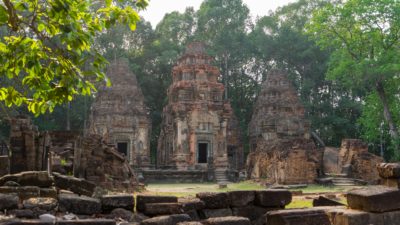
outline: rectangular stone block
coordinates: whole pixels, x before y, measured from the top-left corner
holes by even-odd
[[[269,211],[276,210],[280,210],[276,208],[265,208],[251,205],[249,206],[248,206],[232,208],[232,212],[234,216],[245,217],[252,221],[259,219],[260,217]]]
[[[178,198],[175,196],[164,196],[146,195],[137,195],[136,200],[136,209],[137,211],[142,212],[145,210],[145,204],[150,203],[176,203],[178,202]]]
[[[55,224],[58,225],[116,225],[116,223],[114,220],[104,219],[86,219],[86,220],[68,221],[59,221]]]
[[[185,201],[181,202],[183,210],[186,212],[187,211],[196,210],[200,210],[205,208],[205,203],[199,199],[192,199],[189,201]]]
[[[380,184],[385,186],[395,188],[399,188],[400,186],[400,179],[398,178],[381,178],[380,180]]]
[[[54,182],[57,188],[68,190],[80,195],[92,196],[94,192],[96,185],[92,182],[82,179],[69,176],[62,175],[58,173],[53,173],[54,178]]]
[[[203,221],[201,222],[205,225],[251,225],[251,223],[248,218],[238,217],[232,216],[228,216],[230,217],[225,217],[211,218]]]
[[[12,220],[14,221],[3,222],[0,224],[5,225],[53,225],[53,223],[51,222],[43,222],[39,220]]]
[[[205,209],[201,210],[201,217],[208,218],[225,217],[232,216],[232,210],[229,208],[224,208],[222,209]]]
[[[186,214],[174,214],[176,215],[171,215],[154,217],[149,219],[144,220],[139,224],[142,225],[175,225],[181,222],[191,221],[191,218]]]
[[[248,205],[254,202],[255,196],[255,192],[253,191],[233,191],[228,193],[230,199],[230,203],[231,207],[240,207]]]
[[[118,208],[122,208],[128,210],[133,211],[135,204],[134,196],[132,195],[107,195],[101,197],[102,209],[105,212],[110,212],[114,209]]]
[[[347,195],[347,200],[348,206],[352,209],[357,209],[369,212],[383,212],[392,211],[400,209],[400,190],[396,188],[391,188],[384,186],[372,186],[367,188],[350,191]]]
[[[59,200],[59,211],[64,212],[68,212],[80,215],[90,215],[97,214],[101,213],[101,204],[100,200],[97,199],[84,196],[79,196],[71,194],[60,194],[58,198]]]
[[[40,197],[56,198],[54,199],[56,199],[58,195],[57,190],[54,188],[40,188],[39,193]]]
[[[149,216],[164,215],[179,214],[183,213],[182,205],[179,203],[146,203],[145,205],[144,214]]]
[[[400,178],[400,163],[380,163],[377,167],[378,172],[380,177],[383,178]]]
[[[20,199],[23,200],[40,196],[40,191],[39,187],[33,186],[23,186],[13,187],[7,186],[4,186],[0,187],[0,193],[5,194],[10,194],[14,193],[17,194]]]
[[[321,209],[316,209],[310,208],[308,209],[296,209],[284,210],[272,211],[267,213],[267,219],[268,225],[331,225],[329,218],[325,212],[325,211]]]
[[[358,210],[348,209],[334,209],[332,210],[328,210],[327,213],[331,220],[333,225],[391,225],[395,225],[399,224],[400,218],[400,211],[396,211],[380,213],[372,213]]]
[[[292,200],[292,196],[291,192],[285,189],[271,189],[267,190],[257,191],[255,193],[255,205],[256,205],[264,207],[283,207],[289,204]]]
[[[230,200],[227,193],[218,193],[206,192],[202,192],[204,193],[200,193],[196,194],[196,197],[203,201],[205,204],[205,208],[211,209],[228,208],[230,205]]]

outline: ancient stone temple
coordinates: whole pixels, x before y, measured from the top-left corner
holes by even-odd
[[[206,54],[204,45],[199,42],[195,42],[187,46],[186,51],[172,71],[173,82],[168,90],[168,102],[163,111],[163,119],[162,128],[158,144],[158,153],[157,164],[159,168],[169,168],[181,170],[190,169],[195,169],[206,170],[211,168],[220,169],[236,168],[240,164],[237,160],[243,152],[240,143],[227,143],[227,137],[238,134],[234,132],[230,132],[229,127],[231,123],[232,113],[230,103],[223,99],[224,87],[218,80],[220,73],[217,67],[211,65],[212,58]],[[231,150],[229,154],[231,159],[228,161],[228,145]]]
[[[252,119],[249,126],[250,146],[250,153],[247,160],[247,167],[248,175],[253,178],[265,178],[268,183],[281,183],[285,184],[296,183],[312,183],[321,171],[320,170],[322,151],[318,151],[314,143],[310,138],[309,123],[304,116],[304,108],[301,103],[294,88],[292,86],[285,73],[281,71],[272,71],[268,76],[262,87],[254,108]]]
[[[127,157],[131,165],[138,167],[148,167],[150,163],[150,156],[149,135],[151,127],[151,123],[148,114],[148,110],[144,104],[144,98],[135,76],[130,70],[127,62],[122,59],[111,64],[107,71],[107,75],[110,79],[112,83],[112,87],[101,87],[92,105],[88,133],[101,135],[107,143],[112,144],[123,154]]]

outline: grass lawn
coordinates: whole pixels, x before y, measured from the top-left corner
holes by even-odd
[[[174,184],[170,183],[166,184],[148,184],[144,193],[148,194],[157,195],[164,195],[181,197],[185,197],[194,196],[200,192],[224,192],[242,190],[262,190],[267,188],[256,183],[251,181],[243,181],[245,182],[234,183],[228,184],[228,188],[219,189],[218,184],[214,183],[182,183]],[[288,190],[295,191],[301,191],[305,194],[309,195],[323,193],[343,193],[355,187],[330,187],[318,185],[309,185],[305,188],[291,189]],[[308,199],[303,197],[298,196],[294,196],[292,203],[288,204],[287,208],[305,208],[312,207],[312,199]]]

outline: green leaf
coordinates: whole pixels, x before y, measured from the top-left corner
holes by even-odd
[[[38,31],[41,32],[46,29],[46,26],[42,23],[41,22],[38,26]]]
[[[7,11],[5,7],[1,5],[0,6],[0,26],[6,24],[8,20],[8,18],[9,16]]]

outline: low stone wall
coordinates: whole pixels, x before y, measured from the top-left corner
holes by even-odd
[[[143,221],[142,224],[165,224],[158,221],[163,221],[167,218],[173,217],[177,214],[189,216],[187,220],[198,221],[197,224],[250,224],[250,222],[256,223],[266,212],[283,208],[292,201],[292,196],[289,191],[281,189],[270,189],[272,190],[254,191],[236,191],[224,193],[197,193],[196,198],[186,199],[178,199],[177,197],[165,196],[155,196],[137,195],[137,211],[152,218]]]
[[[207,171],[199,170],[187,170],[183,171],[173,170],[143,170],[142,172],[143,174],[145,184],[146,183],[161,183],[159,182],[168,183],[190,183],[207,182],[208,180]]]

